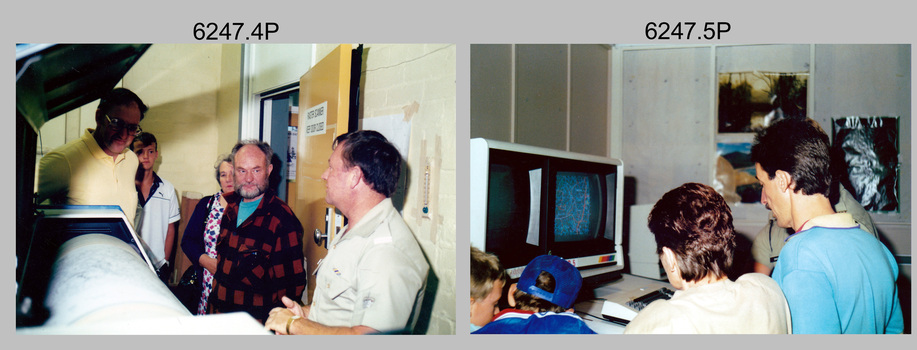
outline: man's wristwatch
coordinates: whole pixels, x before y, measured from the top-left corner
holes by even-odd
[[[300,316],[298,315],[293,315],[292,317],[288,319],[288,321],[286,325],[286,334],[291,334],[290,331],[290,327],[293,322],[294,321],[300,318]]]

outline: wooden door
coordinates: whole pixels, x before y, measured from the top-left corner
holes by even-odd
[[[349,111],[351,62],[351,45],[346,44],[339,46],[302,76],[300,82],[300,91],[297,156],[297,180],[290,184],[289,190],[292,195],[289,202],[293,210],[302,223],[304,230],[304,251],[309,279],[307,291],[308,301],[311,302],[315,287],[313,274],[319,260],[325,257],[327,250],[324,245],[320,246],[313,240],[315,229],[328,234],[327,242],[333,238],[336,230],[326,230],[326,209],[333,208],[325,202],[325,184],[321,177],[328,165],[328,160],[332,152],[332,143],[335,137],[347,132]],[[304,129],[309,123],[307,119],[309,109],[327,103],[325,132],[309,136],[309,131]],[[330,225],[332,228],[344,226],[339,215],[331,215],[332,220],[338,220]]]

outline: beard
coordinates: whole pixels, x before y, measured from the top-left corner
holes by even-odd
[[[261,195],[266,191],[267,185],[266,181],[261,183],[253,182],[246,184],[235,184],[234,189],[242,198],[247,199],[253,199]],[[244,189],[244,185],[255,185],[255,190],[248,190]]]

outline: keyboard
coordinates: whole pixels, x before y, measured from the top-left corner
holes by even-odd
[[[630,300],[626,302],[627,306],[632,308],[639,312],[648,305],[654,301],[659,300],[669,300],[675,292],[667,288],[660,288],[660,289],[652,291],[643,295]]]
[[[625,326],[638,314],[631,308],[615,302],[607,300],[604,300],[602,311],[601,311],[603,318],[609,321],[620,325]]]
[[[602,317],[609,321],[624,326],[626,326],[637,314],[640,311],[652,302],[656,300],[669,300],[675,292],[670,289],[664,288],[652,291],[640,296],[633,298],[622,304],[607,300],[605,300],[602,310]]]

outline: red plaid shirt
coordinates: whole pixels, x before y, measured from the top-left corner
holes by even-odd
[[[303,229],[299,220],[285,203],[269,190],[264,195],[256,210],[237,228],[236,223],[242,197],[234,193],[226,194],[228,204],[221,222],[221,232],[217,241],[218,262],[213,289],[210,299],[210,313],[222,313],[245,311],[260,322],[264,323],[270,310],[276,307],[283,307],[280,297],[285,296],[299,301],[305,288],[306,274],[303,265]]]

